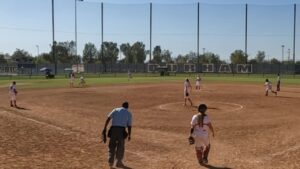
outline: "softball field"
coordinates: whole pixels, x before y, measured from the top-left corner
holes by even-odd
[[[208,166],[198,166],[193,146],[188,145],[188,139],[191,119],[193,114],[197,113],[194,107],[183,107],[183,82],[174,82],[139,84],[103,85],[99,86],[95,85],[84,88],[69,88],[67,83],[65,87],[50,89],[33,89],[27,88],[19,89],[18,99],[19,109],[9,107],[8,87],[1,86],[0,105],[0,168],[4,169],[21,168],[84,168],[103,169],[108,168],[107,158],[108,154],[107,144],[100,143],[101,134],[107,114],[115,107],[120,107],[124,100],[129,101],[129,109],[133,115],[132,141],[126,143],[126,149],[124,163],[128,168],[141,169],[191,169],[198,168],[221,169],[300,169],[300,112],[299,108],[300,102],[300,86],[282,86],[280,93],[276,97],[271,93],[268,97],[264,96],[264,84],[204,83],[200,91],[192,90],[191,98],[195,105],[202,103],[208,104],[208,112],[215,130],[215,137],[210,139],[212,145]]]

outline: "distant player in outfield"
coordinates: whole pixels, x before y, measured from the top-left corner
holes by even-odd
[[[280,87],[281,81],[280,74],[278,72],[277,81],[277,91],[280,91]]]
[[[86,85],[86,82],[85,82],[83,74],[81,74],[79,85],[83,87]]]
[[[265,88],[266,92],[265,90],[265,96],[268,96],[268,93],[269,91],[275,94],[276,96],[277,94],[277,92],[272,90],[272,83],[267,79],[266,78],[265,82],[264,86],[265,84]]]
[[[9,87],[10,103],[10,106],[13,107],[17,107],[16,98],[17,92],[18,94],[16,87],[16,83],[14,80],[11,85]]]
[[[73,88],[74,86],[75,77],[75,73],[72,71],[69,76],[70,76],[70,87]]]
[[[128,71],[128,80],[129,82],[132,77],[132,75],[129,69]]]
[[[196,79],[196,90],[200,90],[201,82],[202,79],[201,78],[199,74]]]
[[[212,132],[212,136],[214,137],[214,130],[211,122],[207,114],[205,114],[207,107],[205,104],[200,104],[198,107],[198,111],[199,113],[194,115],[192,118],[191,125],[190,137],[193,137],[195,141],[195,149],[197,158],[200,165],[207,164],[208,162],[208,157],[210,149],[209,130]]]
[[[188,78],[187,78],[184,83],[184,97],[185,103],[184,101],[184,106],[186,106],[186,101],[188,100],[190,103],[192,107],[193,105],[193,104],[190,98],[190,90],[192,90],[192,87]]]

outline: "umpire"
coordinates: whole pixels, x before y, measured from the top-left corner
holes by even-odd
[[[102,134],[106,135],[106,130],[110,120],[112,120],[112,124],[108,132],[108,137],[110,138],[109,145],[109,160],[108,158],[109,165],[111,168],[114,164],[114,162],[115,156],[117,160],[116,167],[124,167],[123,163],[122,162],[124,156],[125,146],[125,140],[127,137],[129,142],[131,138],[132,114],[128,111],[128,109],[129,105],[127,101],[122,104],[122,107],[113,109],[111,113],[108,114],[108,117],[105,123],[105,125]],[[127,130],[126,132],[126,128],[127,126]]]

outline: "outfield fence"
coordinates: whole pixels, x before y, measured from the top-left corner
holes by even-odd
[[[105,66],[102,64],[86,64],[78,65],[80,68],[80,72],[76,65],[66,64],[57,64],[57,75],[68,75],[72,70],[78,73],[91,74],[119,73],[160,73],[164,72],[163,76],[164,75],[174,74],[179,73],[208,73],[231,74],[287,74],[291,75],[296,74],[300,74],[300,65],[288,64],[269,64],[267,63],[259,64],[197,64],[160,64],[120,64],[110,64]],[[0,75],[5,76],[28,76],[45,75],[45,69],[54,70],[55,66],[54,64],[17,64],[5,65],[1,64],[0,67]]]

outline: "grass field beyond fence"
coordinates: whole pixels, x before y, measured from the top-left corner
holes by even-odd
[[[126,73],[122,74],[121,73],[115,74],[111,74],[107,73],[98,75],[92,74],[86,74],[85,77],[88,86],[92,86],[108,84],[116,85],[117,84],[130,84],[130,85],[146,83],[154,83],[177,82],[183,82],[185,78],[189,78],[193,85],[197,75],[196,73],[182,74],[172,74],[169,76],[159,76],[159,74],[151,73],[146,74],[142,73],[133,74],[133,78],[129,80]],[[55,88],[67,86],[69,85],[69,79],[67,75],[60,75],[53,79],[47,79],[43,76],[12,76],[0,77],[0,87],[7,87],[13,81],[17,82],[18,87],[25,88]],[[253,84],[264,84],[265,79],[268,78],[274,84],[276,84],[277,75],[271,74],[213,74],[201,74],[202,79],[204,83],[230,83]],[[282,85],[300,85],[300,75],[282,75],[281,78]],[[80,75],[76,76],[75,86],[77,86],[79,82]]]

